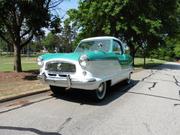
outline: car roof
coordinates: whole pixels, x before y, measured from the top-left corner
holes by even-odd
[[[118,40],[120,39],[110,36],[100,36],[98,37],[92,37],[81,40],[81,41],[85,41],[98,40],[103,39],[112,40],[112,39],[120,41]]]

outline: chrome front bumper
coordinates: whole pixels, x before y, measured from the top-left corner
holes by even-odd
[[[88,90],[94,90],[98,88],[101,82],[102,81],[98,81],[94,78],[88,79],[89,80],[78,81],[74,79],[71,78],[70,75],[65,76],[67,77],[58,78],[48,77],[44,74],[40,75],[38,75],[38,79],[42,81],[40,82],[46,83],[50,85],[55,86],[64,87],[68,89],[73,88]]]

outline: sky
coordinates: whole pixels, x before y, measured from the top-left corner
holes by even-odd
[[[56,10],[51,11],[53,12],[54,15],[54,13],[59,16],[62,20],[62,21],[66,19],[68,17],[66,13],[69,9],[74,9],[72,8],[77,9],[78,8],[78,4],[79,0],[64,0],[60,5],[59,4],[57,8],[56,6]],[[45,35],[47,35],[50,31],[48,29],[44,29],[45,31]]]
[[[67,18],[67,15],[66,14],[67,10],[74,8],[76,8],[77,10],[78,5],[78,1],[80,0],[64,0],[59,6],[57,12],[60,17],[65,17],[62,19]]]

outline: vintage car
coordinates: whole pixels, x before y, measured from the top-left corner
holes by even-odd
[[[130,84],[131,74],[133,70],[132,65],[132,58],[126,51],[128,47],[118,39],[114,37],[104,36],[106,37],[98,37],[88,38],[81,41],[73,53],[50,53],[42,55],[38,57],[38,65],[40,65],[40,71],[39,78],[50,86],[50,88],[55,95],[59,94],[71,88],[89,90],[91,90],[97,100],[102,100],[106,96],[107,88],[116,84],[121,81],[127,80],[125,81]]]

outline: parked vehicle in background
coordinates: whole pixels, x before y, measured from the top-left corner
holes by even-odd
[[[104,36],[106,37],[98,37],[88,38],[81,41],[73,53],[49,53],[42,55],[38,57],[38,63],[40,66],[40,71],[39,78],[44,82],[48,84],[55,95],[59,94],[63,92],[67,89],[74,88],[80,89],[89,90],[93,91],[94,95],[97,100],[104,100],[107,90],[108,86],[113,86],[121,81],[126,80],[130,84],[131,74],[133,70],[132,65],[132,57],[126,53],[127,47],[118,39],[114,37]]]

